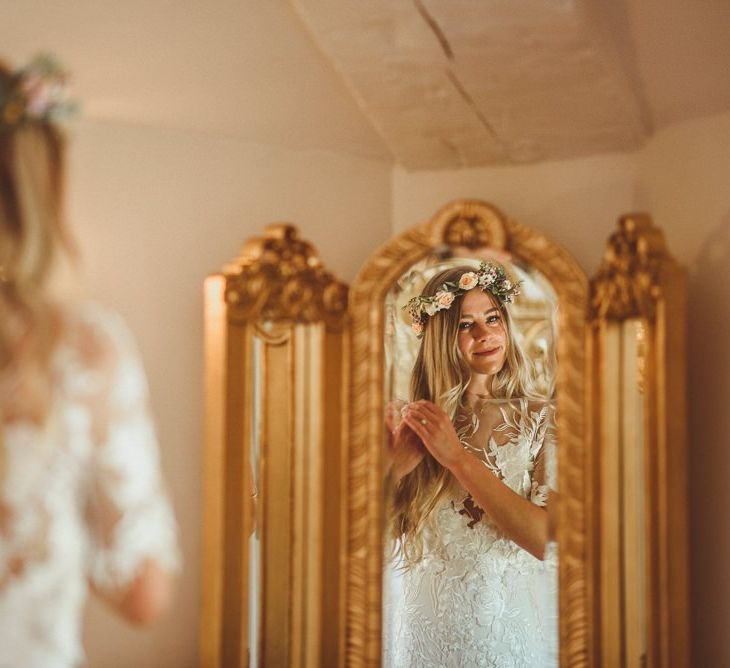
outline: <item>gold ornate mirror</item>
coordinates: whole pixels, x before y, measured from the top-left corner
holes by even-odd
[[[201,618],[201,664],[205,666],[305,666],[336,665],[341,648],[340,634],[322,622],[340,618],[340,556],[341,530],[339,521],[342,385],[347,288],[324,269],[311,245],[300,239],[294,225],[269,225],[263,237],[246,242],[239,257],[205,282],[206,333],[206,437],[204,467],[203,594]]]
[[[587,342],[585,331],[589,295],[587,279],[570,255],[542,235],[507,218],[493,206],[479,201],[458,201],[444,207],[433,219],[393,239],[368,259],[351,288],[351,361],[348,500],[346,659],[347,666],[379,665],[383,658],[383,634],[389,625],[382,622],[383,598],[388,596],[387,562],[384,529],[387,502],[384,491],[386,435],[384,416],[387,403],[405,392],[403,379],[412,363],[414,349],[406,342],[407,330],[399,315],[403,303],[435,272],[450,264],[492,259],[505,263],[515,277],[525,281],[526,302],[516,317],[523,346],[532,350],[533,361],[540,367],[544,392],[557,404],[558,484],[562,501],[553,507],[559,556],[559,630],[561,662],[565,665],[587,665],[591,643],[592,579],[588,570],[590,507],[586,484],[592,463],[586,444],[590,433],[587,406]]]

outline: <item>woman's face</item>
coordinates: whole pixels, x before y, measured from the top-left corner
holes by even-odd
[[[483,375],[492,376],[501,370],[505,362],[507,349],[507,335],[502,314],[491,294],[476,288],[468,292],[463,299],[457,337],[457,346],[463,358],[472,370],[472,375]]]

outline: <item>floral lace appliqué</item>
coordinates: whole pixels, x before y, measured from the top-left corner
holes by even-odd
[[[68,312],[64,340],[56,351],[53,366],[53,398],[49,416],[42,428],[28,421],[4,425],[0,445],[3,451],[4,480],[0,498],[0,648],[0,668],[20,666],[75,666],[84,659],[80,639],[81,612],[89,580],[102,589],[130,584],[145,560],[152,559],[171,572],[179,567],[177,532],[172,509],[161,478],[157,442],[149,411],[145,376],[131,336],[120,317],[90,304]]]
[[[384,635],[384,665],[390,667],[450,667],[549,668],[557,665],[557,555],[550,549],[542,562],[508,539],[496,528],[465,491],[458,499],[445,499],[434,511],[434,528],[423,530],[424,558],[409,569],[398,563],[390,564],[385,577],[386,596]],[[486,406],[480,411],[460,416],[457,426],[462,443],[479,461],[520,495],[543,507],[554,482],[548,479],[545,454],[553,437],[552,410],[549,404],[533,405],[525,402]]]

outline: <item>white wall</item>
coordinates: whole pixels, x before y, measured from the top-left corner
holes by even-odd
[[[641,210],[648,211],[664,232],[671,253],[689,269],[688,393],[690,468],[690,504],[693,665],[711,666],[730,665],[730,646],[725,623],[730,617],[730,533],[723,509],[730,507],[730,409],[730,182],[730,113],[676,125],[661,130],[638,153],[597,156],[591,158],[526,166],[412,173],[396,168],[393,177],[393,229],[395,233],[431,217],[440,206],[453,199],[468,197],[489,200],[510,216],[545,233],[569,250],[588,274],[593,276],[600,263],[602,252],[620,214]]]

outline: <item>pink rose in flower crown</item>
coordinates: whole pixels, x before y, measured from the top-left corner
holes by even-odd
[[[422,323],[419,321],[414,321],[411,326],[414,333],[418,336],[420,336],[423,332],[423,328],[424,330]]]
[[[438,305],[441,309],[445,309],[450,307],[453,302],[454,298],[454,294],[450,292],[446,291],[440,291],[435,294],[436,301]]]
[[[459,282],[459,288],[463,290],[470,290],[476,286],[478,282],[478,275],[474,272],[466,272],[460,277]]]
[[[56,76],[43,75],[38,73],[32,73],[25,77],[21,83],[21,88],[26,98],[27,111],[30,116],[36,118],[42,118],[50,112],[51,108],[64,102],[64,89],[63,80]]]

